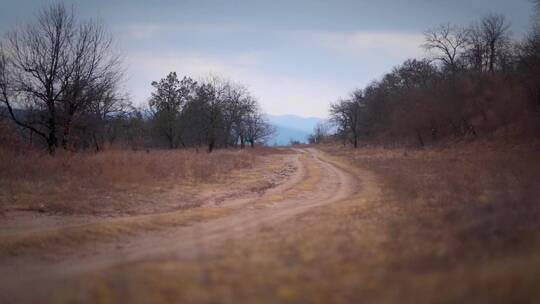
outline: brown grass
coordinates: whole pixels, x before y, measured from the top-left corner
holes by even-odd
[[[536,303],[540,296],[540,224],[538,207],[540,162],[537,152],[529,147],[494,147],[478,145],[452,149],[413,151],[409,150],[369,148],[356,151],[333,147],[324,148],[335,162],[362,178],[361,191],[351,199],[309,212],[277,227],[266,227],[247,239],[231,241],[217,257],[202,257],[195,261],[179,261],[175,260],[140,263],[112,269],[104,274],[85,278],[81,292],[68,298],[91,302],[172,303],[432,303]],[[365,175],[368,168],[375,176]]]
[[[537,243],[540,229],[540,181],[536,177],[540,172],[540,157],[536,149],[530,147],[510,146],[498,146],[477,144],[454,149],[422,150],[415,151],[370,149],[356,151],[330,150],[331,153],[350,159],[356,165],[372,170],[381,178],[389,204],[394,204],[403,214],[404,218],[414,224],[415,233],[421,233],[423,237],[444,245],[444,249],[453,255],[465,256],[478,254],[471,249],[477,249],[481,252],[490,251],[494,254],[500,254],[507,250],[517,250]],[[397,234],[407,233],[401,230]]]
[[[158,214],[123,217],[116,219],[100,222],[91,223],[68,227],[61,229],[42,229],[38,231],[31,231],[14,235],[8,235],[0,238],[0,256],[5,255],[16,255],[33,253],[43,256],[51,252],[53,248],[72,247],[99,241],[101,242],[112,241],[143,231],[149,231],[172,227],[188,225],[192,223],[221,217],[227,215],[231,210],[227,208],[210,207],[206,208],[192,209]]]
[[[198,184],[215,182],[237,169],[251,168],[255,163],[256,153],[268,153],[263,151],[254,152],[250,150],[240,151],[236,150],[218,151],[210,154],[191,150],[169,151],[159,150],[143,151],[113,150],[100,153],[60,153],[54,156],[31,151],[21,153],[0,148],[0,209],[38,210],[47,212],[64,214],[107,213],[129,209],[130,206],[144,204],[156,204],[167,195],[175,191],[179,194],[175,199],[189,201],[189,197],[182,196],[182,192],[188,193],[189,188],[196,188]]]

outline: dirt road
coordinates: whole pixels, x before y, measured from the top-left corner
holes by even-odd
[[[0,303],[29,302],[46,299],[67,280],[87,273],[100,271],[114,266],[131,262],[153,260],[167,258],[192,259],[202,255],[210,255],[228,240],[237,239],[265,228],[277,225],[281,222],[294,217],[313,208],[345,199],[354,193],[357,181],[350,175],[327,161],[319,151],[309,148],[304,149],[295,149],[288,159],[294,168],[293,173],[279,183],[261,193],[246,193],[210,206],[203,206],[192,212],[202,215],[197,221],[188,221],[168,227],[169,219],[184,215],[179,212],[104,220],[91,224],[54,227],[43,232],[44,236],[34,231],[32,237],[24,236],[28,243],[22,243],[23,250],[13,254],[3,254],[0,263]],[[146,229],[144,224],[125,235],[117,236],[113,239],[101,240],[99,232],[106,227],[123,227],[122,225],[132,227],[134,223],[153,223],[163,221],[159,228]],[[62,237],[74,239],[78,236],[95,233],[96,237],[79,243],[75,242],[62,243]],[[0,244],[16,244],[18,235],[10,235],[2,239],[0,234]],[[53,241],[47,242],[50,235],[55,235]],[[208,217],[202,216],[209,213],[214,214]]]

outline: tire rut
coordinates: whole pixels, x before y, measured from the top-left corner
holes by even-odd
[[[299,173],[281,188],[268,191],[268,195],[275,195],[282,190],[284,199],[276,201],[265,201],[265,197],[241,204],[225,203],[225,207],[234,208],[233,212],[226,216],[164,231],[143,233],[127,237],[114,243],[98,243],[80,247],[59,255],[51,260],[25,256],[13,258],[0,264],[0,270],[5,278],[0,284],[0,294],[8,294],[17,298],[25,287],[30,286],[49,286],[85,273],[95,272],[119,265],[134,262],[165,258],[192,259],[202,255],[208,255],[213,253],[228,240],[241,237],[265,227],[278,224],[317,207],[343,200],[355,193],[356,181],[351,175],[322,159],[317,149],[294,149],[306,161],[300,167]],[[320,175],[316,184],[301,185],[309,179],[310,170]],[[36,288],[34,292],[23,295],[35,300],[40,292]],[[304,186],[305,190],[296,191]],[[287,196],[288,192],[295,194]],[[18,303],[24,299],[17,299]]]

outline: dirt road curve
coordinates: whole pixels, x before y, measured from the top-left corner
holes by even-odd
[[[296,169],[288,179],[259,195],[248,194],[221,203],[218,207],[228,211],[223,216],[184,225],[148,231],[143,231],[118,238],[113,241],[103,241],[95,240],[86,244],[43,249],[46,253],[42,255],[36,250],[16,256],[5,255],[0,262],[0,303],[25,302],[32,302],[52,289],[61,287],[61,282],[85,273],[98,271],[124,263],[165,258],[192,259],[200,255],[212,254],[218,247],[228,240],[238,238],[284,221],[315,207],[338,202],[352,195],[356,188],[356,181],[352,176],[328,162],[318,150],[308,149],[295,149],[295,153],[290,159]]]

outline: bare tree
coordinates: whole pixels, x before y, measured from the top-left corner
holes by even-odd
[[[267,122],[266,118],[261,113],[255,112],[250,114],[246,117],[245,126],[245,136],[247,141],[253,149],[256,143],[264,143],[271,138],[275,134],[276,130],[271,124]]]
[[[118,135],[117,125],[126,118],[135,115],[136,111],[127,97],[119,96],[110,91],[105,90],[100,93],[99,101],[93,102],[87,107],[85,107],[85,111],[75,120],[75,129],[79,131],[79,145],[83,144],[87,147],[93,146],[96,152],[99,152],[106,141],[112,144]]]
[[[362,90],[356,90],[351,95],[351,99],[347,100],[341,100],[336,103],[331,105],[330,110],[330,114],[332,122],[337,125],[339,130],[345,138],[350,137],[349,139],[355,148],[357,148],[361,130],[360,122],[362,113],[361,112],[364,105],[363,103],[364,97]]]
[[[256,111],[256,101],[250,95],[247,88],[241,84],[230,83],[226,87],[225,100],[223,107],[223,115],[225,136],[224,141],[225,146],[235,145],[240,139],[241,147],[243,147],[245,138],[241,134],[243,129],[242,126],[245,122],[247,116]]]
[[[240,147],[244,149],[247,139],[249,130],[247,126],[251,123],[251,118],[253,114],[258,112],[257,107],[257,101],[252,97],[248,93],[241,101],[239,107],[238,113],[233,123],[233,137],[236,143],[240,142]]]
[[[119,67],[121,62],[119,56],[112,51],[113,40],[106,32],[102,24],[90,21],[79,26],[76,32],[77,36],[73,39],[72,66],[71,70],[67,74],[71,77],[64,77],[63,84],[66,88],[60,101],[62,109],[60,119],[63,128],[62,141],[62,147],[68,148],[72,124],[77,115],[86,114],[94,117],[103,122],[107,119],[108,115],[123,111],[127,103],[126,97],[118,94],[118,85],[124,75]]]
[[[222,79],[213,76],[197,88],[197,102],[201,105],[203,120],[203,126],[206,137],[206,142],[208,146],[208,152],[212,152],[219,142],[220,135],[224,133],[224,114],[223,110],[226,99],[226,94],[229,84]]]
[[[92,102],[99,102],[105,91],[113,96],[117,89],[116,85],[121,78],[122,74],[119,68],[119,57],[114,55],[111,38],[106,34],[102,26],[94,22],[78,23],[74,11],[66,8],[63,4],[55,4],[44,9],[39,13],[36,22],[9,32],[2,50],[2,74],[0,86],[2,101],[6,106],[11,117],[15,123],[42,137],[46,142],[49,152],[53,153],[59,145],[58,137],[63,135],[62,144],[66,146],[74,118],[85,110]],[[21,109],[25,111],[25,117],[16,116],[14,109]]]
[[[208,151],[212,152],[215,148],[235,146],[239,144],[243,148],[248,141],[253,145],[258,142],[263,142],[269,135],[271,129],[264,126],[264,119],[258,108],[257,102],[250,94],[245,86],[215,76],[211,76],[194,84],[189,97],[181,108],[180,117],[185,126],[184,130],[186,141],[184,146],[192,146],[199,147],[204,144],[208,146]]]
[[[434,59],[443,62],[445,66],[449,67],[452,71],[456,71],[458,67],[458,59],[465,50],[467,39],[466,31],[463,29],[451,24],[443,24],[436,28],[424,32],[425,42],[423,46],[426,50],[434,52]]]
[[[179,143],[186,147],[182,137],[183,125],[182,117],[184,106],[194,98],[197,83],[190,78],[186,77],[179,81],[176,72],[172,72],[158,82],[154,81],[152,85],[155,89],[149,102],[149,106],[154,115],[154,126],[159,135],[165,137],[168,144],[169,148],[177,148]]]
[[[532,27],[518,48],[519,56],[518,64],[520,73],[519,75],[520,82],[524,87],[533,111],[538,118],[540,114],[540,0],[533,0],[535,11],[533,17],[533,22]]]
[[[313,133],[308,136],[308,142],[312,144],[320,144],[329,134],[329,127],[327,123],[325,122],[321,122],[317,123],[313,130]]]
[[[476,67],[484,66],[491,73],[493,73],[497,67],[502,65],[504,57],[507,55],[508,48],[510,41],[510,32],[509,34],[510,25],[503,15],[490,14],[483,17],[479,24],[473,24],[468,31],[469,56]]]
[[[481,27],[477,23],[473,23],[467,30],[467,49],[465,55],[464,55],[469,66],[470,67],[477,72],[482,72],[486,70],[487,62],[487,49],[486,45],[484,41]]]

